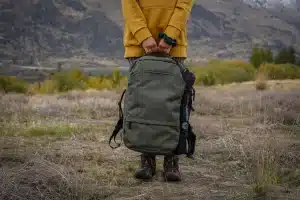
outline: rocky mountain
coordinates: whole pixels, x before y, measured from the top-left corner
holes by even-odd
[[[85,2],[68,0],[59,1],[45,0],[13,0],[2,3],[0,16],[1,26],[0,36],[2,37],[2,48],[1,57],[5,57],[9,56],[17,60],[24,60],[29,61],[36,57],[43,59],[49,56],[60,57],[70,57],[76,55],[83,55],[91,53],[95,53],[99,56],[104,56],[121,55],[121,41],[122,33],[120,27],[113,22],[100,10],[101,6],[99,3],[99,9],[94,9],[84,4]]]
[[[98,62],[100,60],[123,60],[122,29],[123,24],[121,10],[121,4],[119,0],[6,0],[0,0],[0,59],[22,64],[31,64],[38,61],[85,60]],[[284,6],[280,9],[269,9],[266,5],[270,5],[271,0],[267,1],[243,0],[197,0],[194,6],[188,23],[189,57],[194,60],[211,57],[228,58],[247,58],[254,44],[271,47],[275,50],[284,46],[293,44],[297,51],[300,51],[300,14],[295,7]],[[291,0],[295,3],[299,6],[299,1]],[[258,2],[266,3],[258,7]]]
[[[295,10],[299,10],[300,6],[300,1],[298,0],[243,0],[243,2],[252,6],[257,7],[261,7],[271,9],[278,9],[287,8]]]

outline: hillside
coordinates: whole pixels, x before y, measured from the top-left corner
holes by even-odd
[[[282,9],[287,8],[297,10],[299,10],[300,6],[300,1],[298,0],[243,0],[245,3],[255,7],[261,7],[271,9]]]
[[[39,61],[48,61],[55,62],[62,59],[71,59],[96,61],[100,59],[117,60],[123,59],[122,35],[122,25],[123,25],[119,0],[33,0],[1,0],[0,5],[0,60],[11,60],[17,64],[35,64]],[[247,58],[251,47],[255,44],[266,45],[276,50],[284,45],[293,44],[299,52],[300,46],[300,14],[297,10],[286,7],[279,9],[272,9],[254,6],[239,0],[228,1],[224,0],[217,1],[201,0],[196,3],[192,10],[191,18],[188,24],[189,50],[189,56],[194,59],[214,57],[225,58]]]

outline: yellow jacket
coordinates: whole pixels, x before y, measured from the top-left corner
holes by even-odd
[[[170,55],[176,57],[187,57],[187,35],[186,24],[193,4],[193,0],[122,0],[122,10],[124,18],[124,33],[123,37],[124,43],[125,53],[124,57],[136,57],[144,55],[144,51],[141,45],[142,41],[152,36],[158,41],[158,36],[159,32],[163,32],[177,41],[177,45],[171,49]]]

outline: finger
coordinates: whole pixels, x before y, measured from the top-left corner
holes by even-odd
[[[153,52],[157,52],[157,49],[155,48],[151,48],[151,50],[149,51]]]
[[[157,45],[157,44],[153,43],[155,44],[153,44],[150,46],[148,47],[152,49],[159,47]]]
[[[148,46],[145,48],[146,52],[147,53],[151,53],[153,48],[153,47]]]
[[[158,52],[165,53],[165,50],[161,48],[160,49],[159,47]]]
[[[158,48],[158,52],[162,52],[163,54],[164,50],[163,48],[162,48]]]
[[[169,47],[163,44],[162,44],[158,46],[162,49],[167,49]]]
[[[152,50],[148,48],[145,48],[145,50],[146,54],[151,53],[150,51]]]
[[[160,49],[156,46],[152,48],[152,52],[158,52],[159,50]]]

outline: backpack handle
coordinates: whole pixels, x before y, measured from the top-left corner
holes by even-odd
[[[145,56],[149,56],[160,57],[172,58],[178,65],[178,62],[172,57],[168,54],[164,52],[152,52],[150,53],[146,53]]]
[[[182,73],[187,70],[186,69],[184,66],[183,66],[175,59],[168,54],[164,52],[150,52],[152,53],[147,53],[143,56],[147,56],[162,57],[171,58],[176,64],[177,62],[178,67],[179,66]]]
[[[162,52],[152,52],[150,53],[146,53],[145,56],[149,56],[164,57],[170,57],[170,55],[166,53]]]

